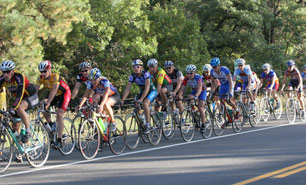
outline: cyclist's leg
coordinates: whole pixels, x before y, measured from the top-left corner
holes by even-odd
[[[113,128],[112,126],[111,131],[114,131],[116,129],[115,124],[116,124],[115,121],[112,107],[118,102],[120,101],[120,96],[118,92],[115,92],[117,93],[109,97],[108,98],[104,106],[106,111],[107,111],[107,112],[111,119],[112,124],[113,122]]]
[[[145,132],[149,132],[148,128],[150,125],[150,111],[149,107],[151,102],[153,102],[153,101],[157,96],[158,95],[157,91],[153,90],[155,91],[151,91],[145,100],[144,99],[143,106],[145,117],[145,122],[146,120],[145,126],[147,126],[148,130],[147,128]]]

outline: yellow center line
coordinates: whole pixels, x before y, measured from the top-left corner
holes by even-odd
[[[256,177],[240,182],[233,184],[234,185],[244,185],[250,183],[266,178],[276,175],[280,173],[282,173],[289,170],[305,165],[306,165],[306,161],[299,163],[282,169],[278,170],[262,175]]]
[[[278,175],[272,178],[283,178],[296,173],[306,170],[306,166],[299,168],[285,173]]]

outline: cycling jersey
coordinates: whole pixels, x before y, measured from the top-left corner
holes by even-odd
[[[264,72],[262,72],[262,74],[260,76],[261,79],[266,79],[268,81],[267,86],[266,88],[270,88],[270,87],[272,83],[272,79],[275,75],[274,83],[274,87],[272,88],[277,90],[279,86],[279,80],[276,74],[273,70],[270,70],[268,74],[267,74]]]
[[[155,74],[154,74],[150,71],[152,77],[152,81],[155,86],[157,87],[158,84],[163,86],[167,85],[172,84],[172,82],[168,75],[166,73],[162,68],[158,68],[158,72]]]
[[[88,83],[87,88],[95,91],[96,93],[103,94],[106,89],[106,88],[110,87],[109,96],[110,96],[116,93],[117,90],[116,89],[107,78],[102,76],[101,78],[100,76],[100,80],[98,85],[97,86],[93,86],[91,82],[92,81],[88,81]]]
[[[156,89],[152,82],[150,78],[151,78],[150,73],[144,70],[143,70],[140,76],[136,76],[138,75],[135,73],[131,74],[129,78],[129,82],[132,83],[136,83],[139,87],[141,92],[144,91],[145,87],[145,81],[148,79],[150,79],[150,91],[154,90]]]
[[[203,80],[200,75],[196,74],[195,73],[195,77],[193,79],[189,79],[188,76],[185,77],[182,84],[185,86],[187,86],[187,85],[191,87],[192,90],[198,90],[198,84],[201,83],[202,83],[202,90],[206,90],[205,84],[204,84]]]
[[[301,73],[302,79],[306,81],[306,74],[303,72]],[[304,84],[304,88],[306,88],[306,84]]]
[[[37,84],[41,85],[41,84],[46,88],[50,90],[53,88],[53,85],[59,84],[59,87],[56,93],[56,96],[58,96],[68,91],[70,92],[70,88],[69,87],[62,77],[58,76],[60,75],[56,73],[51,73],[50,77],[46,79],[45,79],[40,75],[37,80]]]
[[[237,68],[234,72],[234,76],[240,76],[240,78],[243,82],[244,83],[248,82],[248,76],[251,75],[251,83],[254,83],[255,81],[253,74],[253,73],[249,68],[245,67],[242,71],[240,68]]]
[[[84,83],[87,87],[88,83],[88,77],[84,77],[82,73],[81,73],[79,74],[78,74],[76,78],[77,78],[77,82]]]
[[[15,111],[17,109],[20,104],[22,100],[35,94],[36,94],[36,90],[35,86],[31,83],[29,81],[24,75],[17,71],[14,71],[14,75],[9,82],[5,81],[5,77],[3,76],[4,75],[0,76],[0,88],[1,90],[4,86],[6,88],[9,93],[11,93],[12,96],[16,97],[15,101],[13,103],[12,107]]]
[[[173,89],[175,89],[177,85],[177,80],[180,79],[184,79],[184,77],[181,71],[175,68],[172,74],[167,73],[167,74],[171,80],[173,85]]]
[[[231,76],[230,71],[227,67],[223,66],[221,66],[220,68],[220,72],[218,75],[218,73],[213,70],[215,69],[211,69],[211,73],[210,71],[211,76],[219,80],[221,84],[221,86],[223,85],[227,85],[229,83],[227,77],[226,77],[229,73]]]
[[[285,72],[285,75],[288,76],[290,76],[292,80],[293,79],[298,79],[300,74],[299,70],[296,68],[295,68],[291,71],[288,70],[288,68]]]

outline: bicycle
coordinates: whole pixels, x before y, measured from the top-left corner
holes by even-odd
[[[287,99],[285,113],[286,111],[286,117],[288,121],[290,124],[294,123],[297,115],[298,115],[301,121],[304,122],[306,121],[305,107],[303,111],[302,108],[301,110],[299,101],[294,97],[297,97],[296,92],[296,90],[285,90],[285,91],[289,92],[289,98]],[[304,103],[303,97],[302,99],[304,106],[305,106],[305,101]]]
[[[6,111],[0,111],[0,113],[4,116],[0,122],[0,173],[4,172],[10,165],[13,157],[14,143],[16,146],[17,155],[25,155],[28,162],[32,167],[39,167],[43,166],[46,162],[48,158],[50,150],[49,139],[46,129],[42,125],[38,123],[34,124],[30,122],[31,136],[26,144],[21,142],[22,133],[16,136],[12,131],[12,128],[9,123],[11,119],[10,118],[10,113]]]
[[[183,100],[186,101],[187,101],[187,108],[184,109],[181,114],[180,129],[181,135],[184,141],[189,142],[193,139],[195,131],[200,129],[201,127],[201,122],[200,115],[199,111],[195,109],[195,106],[197,106],[196,102],[194,98],[187,98]],[[210,137],[212,132],[212,124],[211,120],[206,119],[204,124],[205,128],[205,130],[202,134],[201,132],[202,137],[206,139]]]
[[[58,149],[61,154],[65,156],[70,154],[73,152],[75,145],[76,131],[73,123],[71,119],[64,117],[64,125],[62,139],[62,147]],[[50,146],[55,149],[54,147],[54,143],[57,142],[57,123],[56,126],[54,129],[50,128],[50,127],[47,122],[44,122],[42,116],[41,118],[41,113],[45,112],[51,115],[57,115],[57,112],[50,110],[46,110],[45,107],[44,102],[41,102],[38,108],[37,114],[35,120],[30,121],[30,123],[35,124],[40,124],[44,126],[47,131],[48,135],[50,139]]]
[[[100,146],[104,146],[108,143],[112,153],[117,155],[122,153],[124,151],[126,144],[126,136],[127,136],[125,123],[120,116],[115,116],[116,130],[112,132],[110,129],[111,124],[110,119],[107,115],[99,114],[95,111],[97,107],[96,105],[91,105],[87,107],[91,110],[89,118],[86,118],[82,124],[79,131],[79,146],[82,156],[86,159],[90,159],[94,158],[97,154],[99,150]],[[101,125],[105,123],[100,124],[98,119],[103,119],[107,120],[104,127],[107,127],[104,131]],[[102,152],[102,147],[101,150]]]
[[[265,122],[268,121],[270,114],[272,113],[275,119],[280,119],[282,112],[282,102],[279,100],[280,107],[277,109],[274,108],[274,104],[275,102],[273,98],[270,99],[271,92],[270,92],[266,90],[264,92],[264,96],[261,100],[260,105],[260,115],[261,117]]]
[[[139,111],[141,108],[141,102],[134,101],[134,108],[133,112],[128,114],[125,119],[127,130],[127,147],[132,150],[137,148],[141,136],[142,140],[146,143],[150,142],[149,143],[154,146],[158,144],[160,141],[162,132],[160,128],[160,124],[161,122],[158,113],[153,111],[150,111],[151,119],[151,127],[150,132],[151,133],[147,134],[144,133],[145,127],[144,123],[145,117],[143,113],[140,116]]]

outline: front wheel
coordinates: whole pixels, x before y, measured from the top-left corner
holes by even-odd
[[[116,116],[114,117],[116,124],[116,130],[112,132],[110,132],[109,137],[109,142],[110,148],[113,153],[117,155],[122,153],[124,150],[126,146],[127,141],[126,139],[127,135],[125,122],[123,120],[120,116]]]
[[[261,117],[265,122],[268,121],[270,114],[270,110],[269,99],[267,98],[263,98],[262,100],[261,98],[260,109],[260,113]]]
[[[97,155],[100,145],[100,133],[98,128],[94,122],[90,122],[87,120],[85,120],[82,124],[79,131],[79,146],[82,156],[86,159],[92,159]]]
[[[140,138],[139,135],[139,124],[138,126],[136,118],[134,114],[135,113],[131,113],[127,115],[125,119],[127,135],[127,147],[131,150],[132,150],[136,149],[139,143]]]
[[[184,141],[189,142],[193,139],[195,130],[195,120],[193,120],[193,117],[191,111],[188,109],[184,109],[181,114],[180,129],[181,135]]]
[[[288,121],[290,124],[294,123],[294,122],[296,118],[296,111],[295,100],[291,99],[288,99],[286,105],[286,110],[285,108],[286,116],[286,117]]]
[[[72,120],[66,117],[64,117],[64,126],[62,138],[62,148],[59,149],[60,153],[65,156],[71,154],[73,151],[75,147],[76,141],[75,142],[76,136],[76,128],[75,128]]]
[[[153,146],[158,144],[160,142],[162,134],[162,131],[163,123],[160,118],[158,113],[157,112],[153,112],[152,114],[151,112],[151,119],[150,124],[151,122],[150,129],[150,134],[149,132],[148,136],[149,141]]]
[[[30,125],[32,131],[31,136],[28,143],[25,146],[25,152],[27,160],[32,167],[39,167],[43,166],[46,162],[48,158],[50,150],[50,143],[48,133],[44,126],[43,126],[39,123],[31,120]]]
[[[213,123],[212,119],[213,120],[211,116],[207,110],[205,108],[205,125],[204,123],[205,129],[203,133],[201,133],[202,137],[206,139],[210,137],[212,133],[213,127]]]
[[[248,121],[249,121],[249,117],[248,119],[247,116],[242,104],[238,102],[237,107],[239,111],[238,119],[233,118],[235,119],[234,120],[232,126],[234,132],[237,133],[241,131],[244,124]]]
[[[213,131],[216,136],[221,136],[224,131],[226,127],[224,126],[226,121],[223,108],[225,106],[217,106],[214,113],[213,130]]]
[[[274,115],[275,119],[280,119],[280,118],[282,114],[282,107],[283,109],[282,100],[281,102],[280,98],[278,98],[278,102],[276,103],[279,103],[279,107],[275,107],[278,109],[274,109]]]
[[[13,147],[12,140],[7,131],[5,128],[1,128],[0,133],[0,173],[4,172],[10,165],[12,160],[13,154]]]
[[[167,109],[167,113],[164,117],[164,115],[162,115],[163,117],[162,122],[163,120],[163,125],[162,132],[163,136],[168,140],[173,138],[174,134],[175,126],[175,120],[171,113],[170,106]]]
[[[253,127],[255,127],[258,123],[260,120],[260,110],[258,101],[255,101],[254,104],[254,113],[250,115],[251,119],[250,117],[250,125]]]

